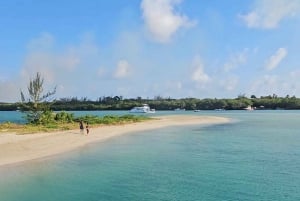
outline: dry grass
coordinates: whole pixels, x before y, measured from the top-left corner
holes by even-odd
[[[8,122],[0,124],[0,134],[7,133],[26,134],[31,134],[43,132],[47,132],[60,131],[76,129],[78,128],[78,124],[76,123],[66,123],[58,124],[42,125],[29,125],[31,124],[26,125],[18,124]]]

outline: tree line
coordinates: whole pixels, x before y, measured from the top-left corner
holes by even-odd
[[[152,99],[139,97],[135,98],[124,98],[121,96],[106,96],[100,97],[96,100],[90,100],[87,98],[79,98],[75,97],[67,98],[63,98],[56,100],[48,101],[47,104],[50,109],[56,111],[93,110],[128,110],[135,106],[139,106],[142,104],[148,104],[152,108],[159,110],[173,110],[179,108],[179,109],[194,110],[213,110],[217,109],[232,110],[242,110],[249,106],[258,109],[284,109],[288,110],[295,109],[300,109],[300,99],[293,96],[279,97],[275,95],[256,97],[253,95],[249,98],[245,96],[240,96],[236,98],[228,99],[207,98],[203,99],[193,98],[183,98],[179,99],[156,97]],[[15,103],[0,103],[0,111],[11,111],[18,110],[22,103],[19,102]],[[33,104],[31,101],[27,105]],[[22,108],[26,111],[26,106]]]

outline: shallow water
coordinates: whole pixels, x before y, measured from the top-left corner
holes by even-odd
[[[203,200],[207,201],[214,200],[300,200],[300,121],[300,111],[239,111],[227,112],[189,113],[183,113],[187,115],[215,115],[229,117],[235,120],[231,124],[203,126],[171,127],[118,137],[105,142],[92,144],[67,154],[0,168],[0,200],[9,201],[62,200],[66,201],[77,200],[85,201],[114,200],[129,200],[133,201],[148,200]]]

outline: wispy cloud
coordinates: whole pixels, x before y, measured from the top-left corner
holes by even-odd
[[[21,100],[20,93],[19,89],[20,89],[17,83],[18,83],[18,80],[9,80],[4,81],[0,80],[0,100],[3,101],[9,102],[13,102]]]
[[[255,3],[254,9],[247,14],[239,16],[245,21],[246,25],[250,28],[258,28],[269,29],[276,28],[279,24],[284,18],[292,17],[300,13],[300,1],[298,0],[256,0]]]
[[[107,71],[107,69],[106,68],[101,66],[102,67],[99,67],[97,71],[97,75],[101,78],[102,78],[106,75]]]
[[[202,86],[206,84],[211,81],[211,79],[209,75],[205,73],[204,68],[204,66],[202,62],[199,57],[197,57],[194,59],[193,66],[193,71],[191,77],[192,81],[194,81],[198,84]]]
[[[237,76],[233,76],[233,75],[225,79],[220,81],[221,88],[226,90],[227,91],[231,91],[235,90],[238,85],[239,81],[239,78]]]
[[[260,77],[259,77],[255,80],[254,81],[249,88],[249,92],[251,92],[251,93],[259,96],[264,95],[270,95],[274,93],[280,96],[284,96],[289,95],[291,96],[299,94],[300,90],[300,83],[299,79],[300,71],[292,71],[292,72],[282,75],[264,75]]]
[[[277,95],[279,90],[283,90],[281,88],[280,81],[279,77],[276,75],[264,75],[264,76],[257,78],[252,84],[249,90],[252,94],[261,95],[266,95],[276,93]]]
[[[99,66],[101,66],[101,55],[99,49],[100,49],[94,41],[92,33],[85,34],[82,36],[77,44],[73,44],[60,47],[58,51],[55,41],[55,37],[49,33],[42,33],[41,35],[29,41],[27,54],[25,56],[20,73],[17,89],[24,88],[31,77],[37,72],[41,73],[45,80],[45,88],[57,86],[57,97],[63,97],[70,96],[73,94],[78,94],[78,96],[84,96],[93,91],[89,88],[99,82],[98,76]]]
[[[171,90],[176,91],[177,91],[177,92],[182,89],[182,83],[181,81],[177,81],[171,80],[173,81],[167,81],[166,84],[166,89],[169,91],[173,91]]]
[[[287,56],[288,52],[285,48],[279,48],[274,55],[271,56],[266,62],[265,69],[270,71],[271,70],[275,69],[286,56]]]
[[[296,95],[300,93],[300,79],[299,81],[300,74],[300,70],[295,70],[291,72],[290,71],[289,76],[287,82],[289,85],[289,93],[292,95]]]
[[[117,65],[116,71],[114,73],[114,77],[118,79],[125,78],[129,76],[131,72],[131,68],[130,65],[127,60],[120,60]]]
[[[228,72],[240,66],[241,65],[245,64],[247,61],[247,49],[244,49],[243,51],[230,55],[229,59],[228,60],[224,65],[224,71],[227,72]]]
[[[143,0],[141,4],[141,8],[143,12],[143,17],[145,21],[147,28],[156,41],[163,43],[168,42],[171,38],[180,28],[185,27],[189,27],[195,24],[195,22],[191,21],[188,17],[179,13],[175,11],[175,6],[181,3],[181,0]]]
[[[292,79],[299,79],[300,75],[300,70],[296,70],[289,73],[289,74]]]
[[[28,43],[27,47],[29,50],[36,51],[38,50],[43,51],[48,50],[52,48],[55,42],[55,40],[53,36],[50,33],[44,32],[42,33],[41,33],[39,37],[33,39]]]

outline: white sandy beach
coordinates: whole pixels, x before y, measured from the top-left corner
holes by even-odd
[[[66,152],[79,148],[87,144],[106,140],[110,138],[130,133],[153,129],[156,129],[169,126],[176,126],[204,124],[216,124],[229,122],[230,120],[222,117],[202,116],[182,116],[179,115],[175,116],[166,116],[158,117],[153,120],[142,122],[123,125],[111,126],[103,126],[95,128],[91,127],[89,136],[80,134],[79,128],[78,130],[65,131],[50,133],[44,133],[20,135],[5,133],[0,135],[0,166],[12,164],[54,155]]]

